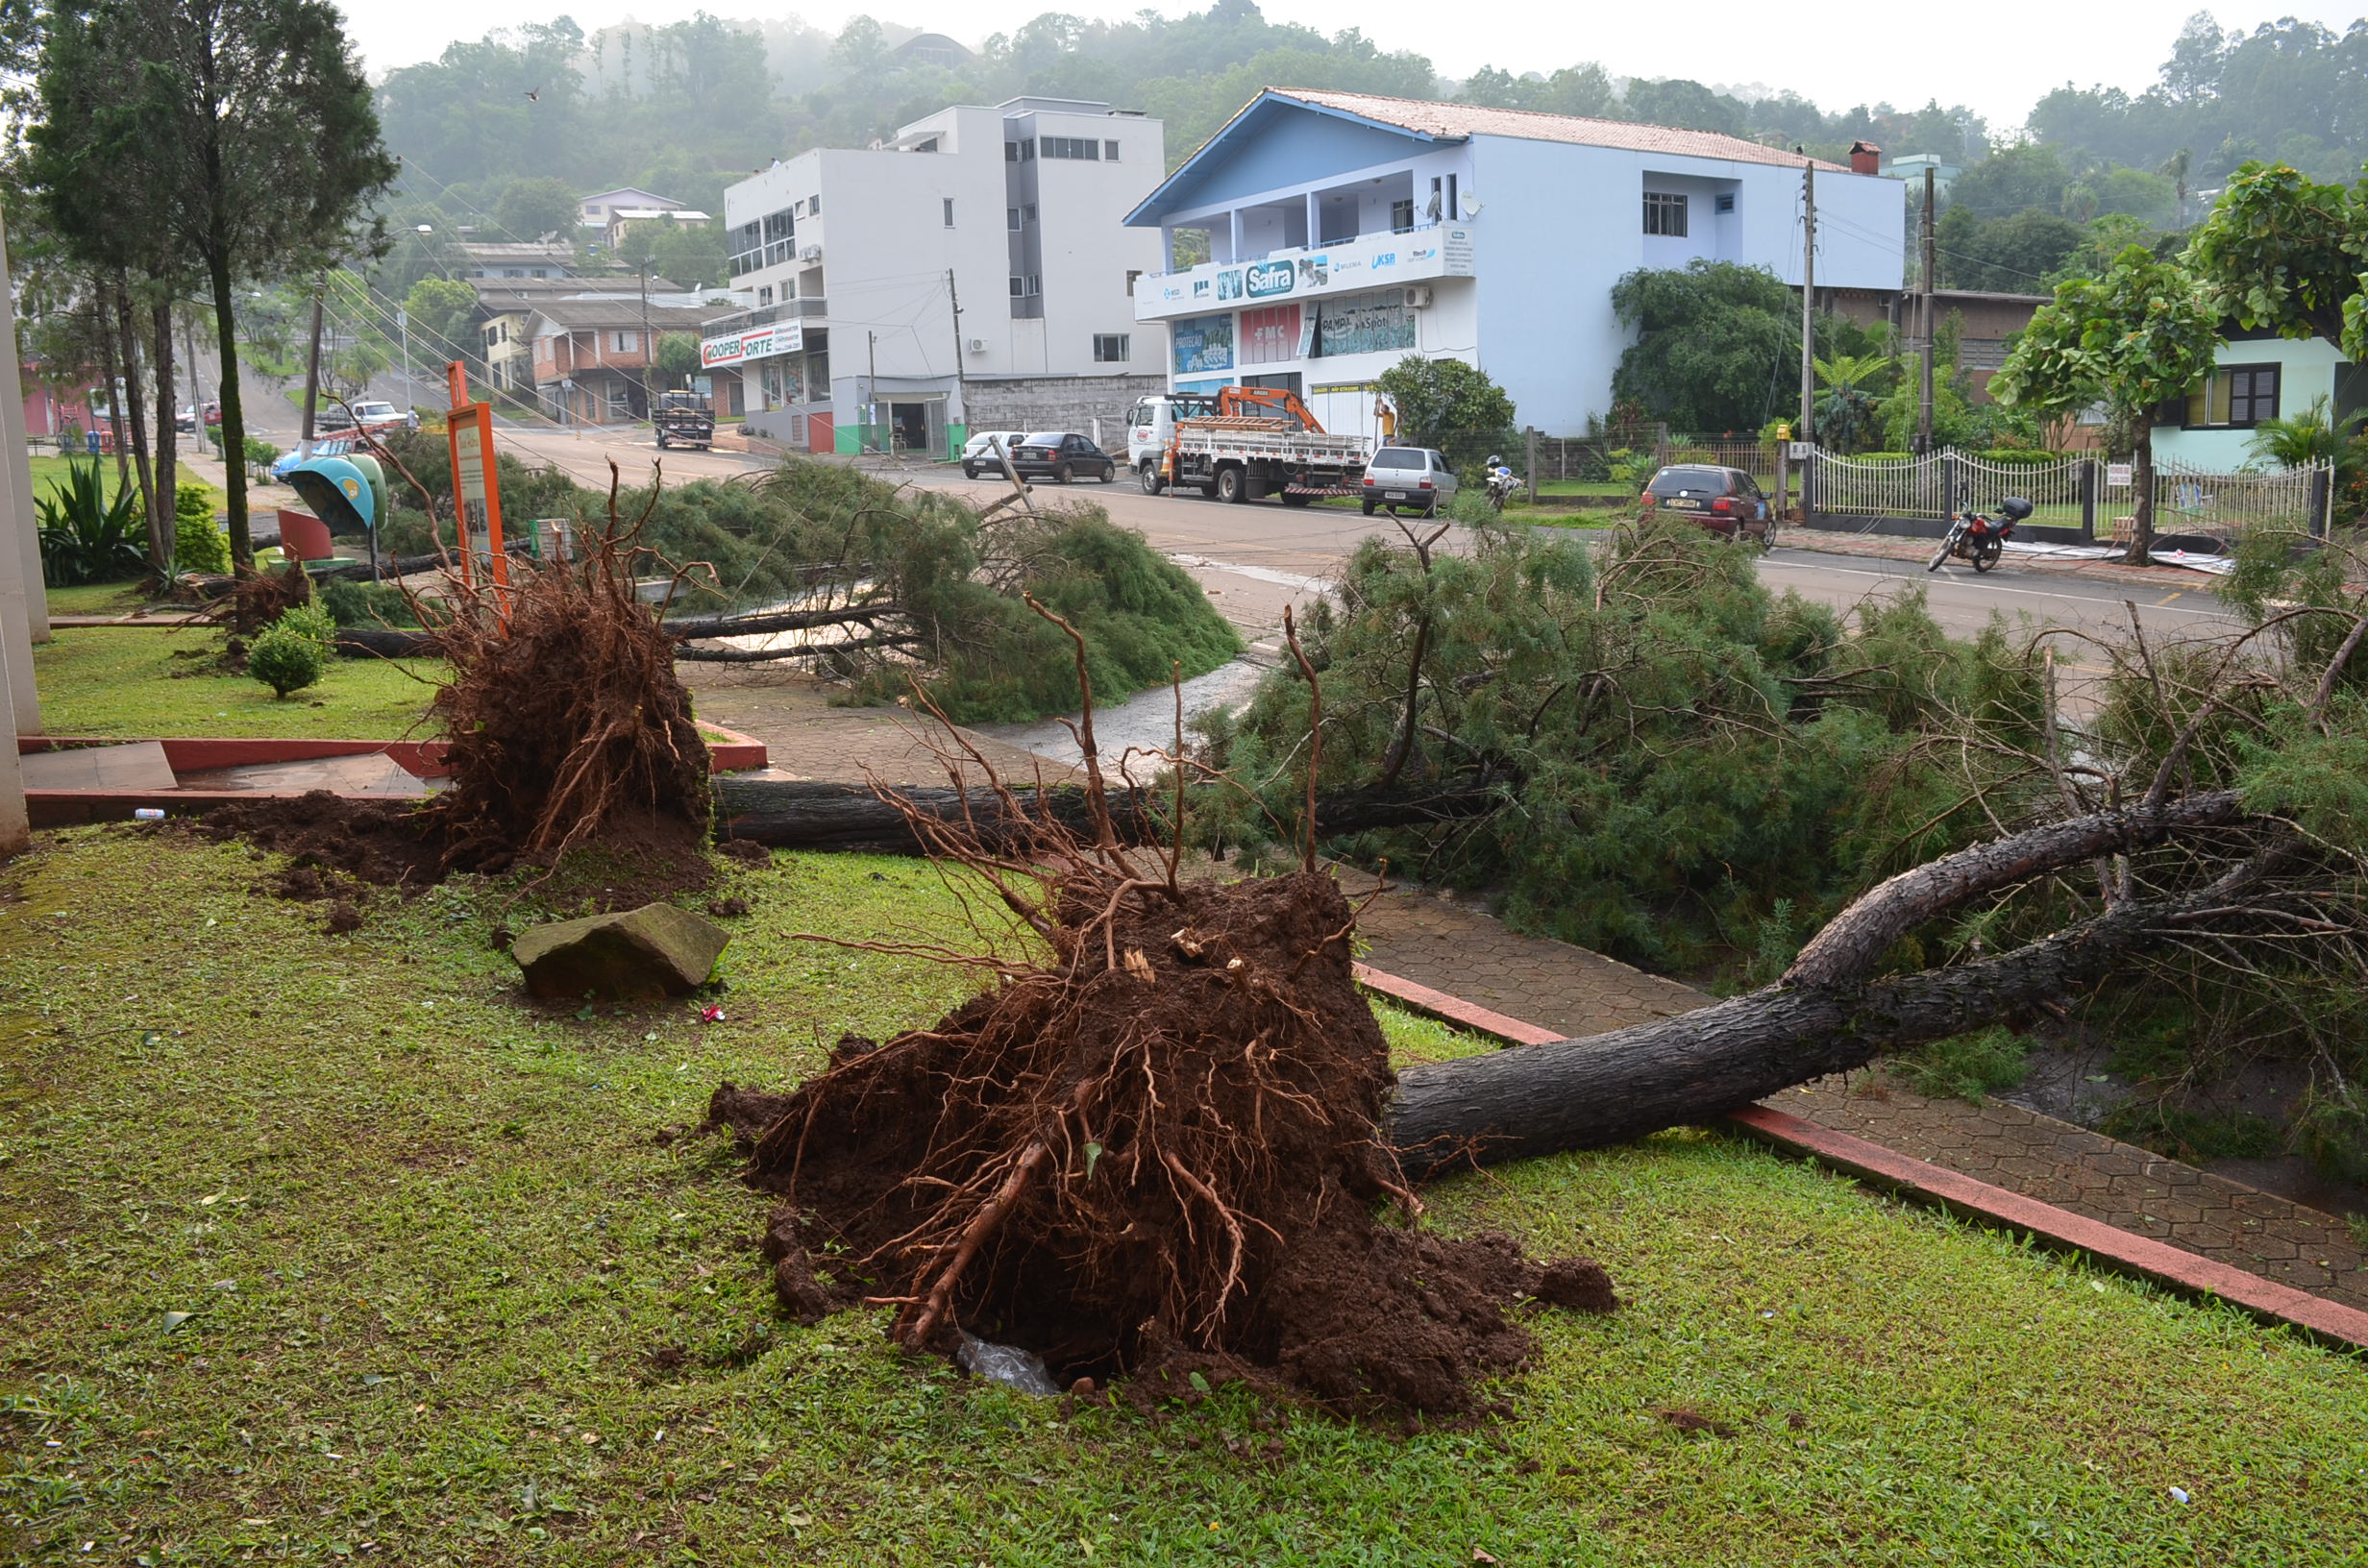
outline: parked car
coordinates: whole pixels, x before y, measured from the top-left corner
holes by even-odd
[[[356,431],[371,432],[417,427],[416,413],[407,415],[387,401],[360,401],[352,404],[352,414],[350,419],[344,406],[334,404],[323,405],[315,415],[315,433],[350,434]]]
[[[1380,448],[1367,466],[1363,478],[1362,510],[1368,517],[1386,505],[1394,515],[1400,507],[1413,507],[1425,517],[1434,516],[1452,502],[1459,485],[1447,457],[1436,450],[1395,446]]]
[[[1113,478],[1117,461],[1085,436],[1072,432],[1043,432],[1027,434],[1012,452],[1012,467],[1020,478],[1048,477],[1066,484],[1077,477],[1091,475],[1107,484]]]
[[[1711,531],[1731,538],[1747,539],[1764,550],[1772,545],[1775,533],[1774,506],[1749,473],[1732,468],[1687,464],[1663,467],[1647,484],[1640,499],[1644,517],[1665,512],[1690,518]]]
[[[176,429],[183,433],[195,433],[198,427],[198,411],[195,404],[185,404],[180,407],[176,416]]]
[[[1000,430],[973,434],[965,444],[960,459],[965,477],[977,479],[982,474],[995,475],[1001,471],[995,453],[994,443],[999,442],[1003,451],[1007,453],[1027,440],[1027,431]]]

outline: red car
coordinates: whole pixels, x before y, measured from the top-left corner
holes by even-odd
[[[1647,518],[1663,513],[1684,516],[1727,538],[1748,539],[1764,550],[1772,547],[1776,527],[1774,506],[1747,472],[1724,467],[1688,464],[1663,467],[1648,483],[1640,499],[1642,515]]]

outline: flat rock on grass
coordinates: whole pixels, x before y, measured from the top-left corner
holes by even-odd
[[[522,967],[530,992],[548,999],[575,999],[589,993],[604,999],[636,1000],[689,993],[706,981],[720,953],[729,941],[729,932],[705,918],[666,903],[652,903],[630,912],[600,915],[530,928],[514,939],[510,955]]]

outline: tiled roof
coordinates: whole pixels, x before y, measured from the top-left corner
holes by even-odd
[[[530,304],[534,313],[561,330],[608,328],[630,329],[641,327],[645,318],[645,307],[636,296],[535,301]],[[738,312],[744,307],[732,305],[688,307],[663,306],[654,302],[646,306],[646,319],[653,330],[689,330]]]
[[[1276,87],[1270,90],[1273,95],[1436,137],[1459,139],[1478,135],[1591,145],[1695,158],[1798,167],[1813,164],[1818,170],[1848,174],[1847,167],[1718,133],[1462,104],[1430,102],[1351,92]]]

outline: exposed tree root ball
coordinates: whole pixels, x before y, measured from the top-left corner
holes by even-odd
[[[1504,1237],[1445,1238],[1417,1228],[1418,1204],[1377,1129],[1394,1081],[1380,1030],[1350,977],[1351,909],[1329,878],[1308,873],[1223,886],[1132,875],[1092,860],[1047,881],[1050,968],[1008,967],[999,984],[938,1023],[882,1043],[842,1039],[827,1070],[787,1097],[719,1089],[710,1118],[753,1139],[749,1179],[784,1198],[767,1238],[785,1310],[809,1320],[818,1311],[817,1267],[835,1304],[894,1303],[896,1337],[913,1349],[948,1350],[962,1332],[1040,1354],[1057,1384],[1131,1375],[1138,1398],[1240,1379],[1300,1394],[1342,1413],[1463,1417],[1479,1409],[1474,1384],[1521,1365],[1533,1340],[1505,1309],[1540,1292],[1547,1277]],[[1598,1292],[1561,1290],[1572,1306],[1609,1310],[1608,1281]],[[1604,1276],[1591,1264],[1561,1264],[1552,1277]]]
[[[441,822],[451,865],[494,870],[518,857],[549,855],[608,835],[614,823],[637,818],[636,835],[703,845],[709,822],[708,757],[674,666],[674,645],[635,590],[636,562],[649,553],[623,540],[586,531],[581,560],[510,565],[507,590],[481,589],[456,598],[435,639],[453,673],[434,699],[433,715],[447,738],[451,785],[428,808]]]

